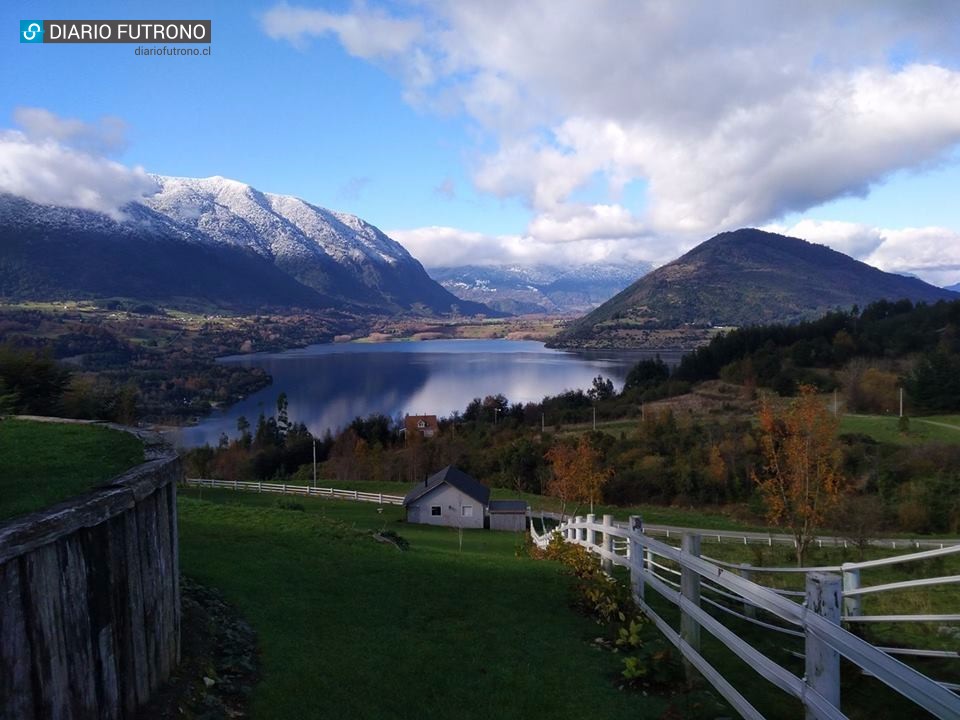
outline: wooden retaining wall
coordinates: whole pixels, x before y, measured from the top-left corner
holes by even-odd
[[[178,457],[161,455],[85,495],[0,525],[0,720],[106,718],[129,718],[167,678],[180,659],[180,611],[176,487],[183,474]]]

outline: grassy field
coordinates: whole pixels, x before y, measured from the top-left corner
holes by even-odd
[[[935,416],[909,419],[909,432],[901,433],[899,429],[899,418],[891,416],[844,415],[841,420],[841,433],[855,433],[867,435],[879,442],[900,445],[919,445],[932,442],[941,443],[960,443],[960,416]]]
[[[254,718],[326,717],[381,718],[579,718],[586,712],[599,717],[657,718],[667,706],[663,700],[617,690],[618,655],[595,651],[588,643],[600,630],[568,607],[568,580],[553,563],[532,561],[520,549],[520,535],[466,530],[461,551],[457,531],[401,523],[401,508],[386,507],[381,515],[374,505],[307,498],[282,498],[301,505],[304,510],[280,509],[276,496],[209,490],[182,492],[180,506],[182,571],[201,582],[221,589],[257,630],[262,651],[263,680],[254,691],[252,713]],[[373,541],[369,529],[394,529],[411,543],[407,552]]]
[[[640,514],[646,523],[726,530],[740,530],[767,531],[767,527],[740,522],[718,510],[648,505],[640,505],[625,507],[605,505],[597,505],[594,509],[595,515],[611,514],[618,519],[625,520],[631,515]],[[365,481],[341,481],[319,478],[318,487],[330,487],[348,490],[404,496],[414,485],[408,483]],[[556,498],[528,493],[522,493],[505,488],[491,488],[492,499],[524,499],[536,515],[538,511],[560,512],[560,503]],[[589,506],[580,506],[575,514],[586,515],[589,511]],[[301,480],[290,479],[287,484],[308,484]],[[575,508],[569,505],[566,510],[569,515]]]
[[[82,493],[144,461],[143,446],[137,438],[127,433],[89,425],[44,423],[10,419],[0,420],[0,521],[40,509]]]

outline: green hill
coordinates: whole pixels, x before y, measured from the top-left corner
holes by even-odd
[[[884,272],[826,247],[799,239],[753,229],[743,229],[717,235],[674,261],[651,272],[563,331],[553,342],[558,346],[649,347],[651,337],[668,331],[689,330],[700,343],[706,330],[712,327],[788,323],[819,317],[829,310],[867,304],[878,299],[925,301],[956,298],[955,294],[913,278]]]

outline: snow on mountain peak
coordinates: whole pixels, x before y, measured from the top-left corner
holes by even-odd
[[[358,265],[368,262],[393,265],[413,260],[404,248],[374,227],[354,216],[317,207],[297,197],[260,192],[248,184],[219,176],[196,178],[153,176],[160,188],[157,194],[144,200],[144,204],[200,231],[213,241],[246,247],[262,255],[281,260],[326,257],[336,262]]]

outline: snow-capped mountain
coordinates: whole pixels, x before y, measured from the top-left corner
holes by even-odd
[[[515,313],[582,313],[599,305],[629,285],[650,270],[650,266],[644,263],[629,265],[605,264],[587,264],[576,267],[563,267],[550,265],[489,267],[485,266],[465,266],[432,268],[428,271],[433,278],[455,295],[463,299],[483,303],[498,310]]]
[[[160,191],[151,197],[124,207],[122,220],[91,211],[38,205],[13,196],[0,196],[0,297],[125,296],[154,299],[199,298],[214,304],[258,306],[337,307],[376,312],[478,313],[487,309],[454,297],[430,278],[416,259],[381,231],[357,217],[320,208],[294,197],[265,193],[243,183],[219,177],[199,179],[154,176]],[[22,276],[13,278],[10,268],[18,268]]]

